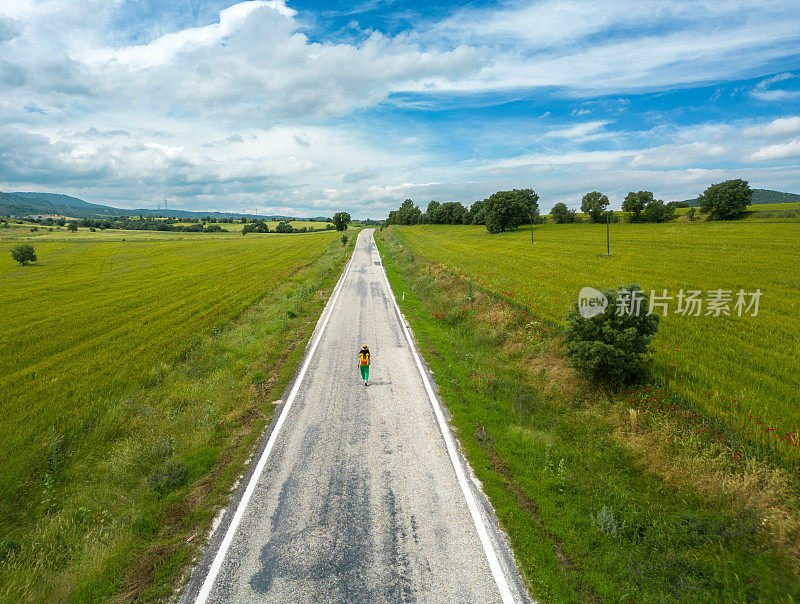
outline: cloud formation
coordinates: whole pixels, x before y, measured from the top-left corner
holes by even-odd
[[[5,1],[0,7],[0,189],[64,192],[95,201],[135,208],[169,199],[170,206],[203,209],[252,208],[304,216],[343,208],[358,216],[381,217],[406,197],[472,202],[500,188],[534,186],[543,198],[572,199],[582,191],[605,186],[609,192],[661,187],[660,197],[682,197],[726,173],[769,179],[755,184],[800,190],[800,177],[790,173],[797,151],[800,117],[785,107],[798,95],[796,38],[800,9],[788,3],[688,1],[646,3],[608,0],[515,2],[456,10],[440,19],[420,19],[409,32],[389,33],[354,23],[352,37],[311,35],[299,13],[282,0],[254,0],[235,4],[191,23],[120,22],[121,4],[104,0]],[[743,79],[732,92],[709,94],[705,104],[736,97],[749,114],[724,117],[700,107],[645,107],[640,100],[703,84],[724,85]],[[747,103],[767,104],[775,109],[755,111]]]

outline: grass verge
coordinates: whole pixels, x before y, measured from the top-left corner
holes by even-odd
[[[294,273],[227,324],[198,339],[175,360],[152,367],[146,381],[104,401],[93,415],[70,419],[68,415],[40,438],[48,451],[46,466],[41,469],[30,521],[0,537],[0,601],[160,601],[168,598],[199,547],[217,510],[227,502],[231,489],[273,415],[273,405],[293,376],[315,324],[355,242],[354,237],[345,248],[335,239],[318,259]]]
[[[559,350],[558,329],[503,296],[478,287],[463,275],[413,254],[387,228],[375,237],[394,292],[434,375],[462,447],[505,528],[533,596],[544,601],[793,601],[800,597],[796,525],[791,512],[798,505],[796,480],[754,456],[737,462],[733,441],[697,438],[696,418],[665,399],[666,413],[648,412],[650,402],[657,404],[655,384],[645,385],[639,392],[600,393],[573,374]],[[635,406],[631,397],[649,403]]]

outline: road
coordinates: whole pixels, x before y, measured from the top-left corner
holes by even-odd
[[[387,282],[371,230],[360,232],[354,253],[322,315],[285,403],[281,407],[234,499],[217,527],[180,600],[187,602],[475,602],[528,601],[516,567],[490,506],[459,452],[436,397],[432,378],[410,344]],[[365,386],[357,371],[357,352],[363,343],[371,348],[370,384]]]

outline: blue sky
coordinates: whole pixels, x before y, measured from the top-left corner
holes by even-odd
[[[767,0],[637,2],[610,0],[447,3],[366,0],[359,2],[41,0],[5,0],[0,7],[0,189],[61,192],[122,207],[152,207],[166,199],[175,208],[325,215],[344,209],[359,217],[383,217],[408,196],[423,207],[431,200],[471,203],[503,188],[535,188],[545,211],[560,200],[574,207],[585,192],[600,189],[617,207],[628,190],[648,189],[664,200],[690,198],[726,178],[745,178],[755,187],[800,192],[800,3]]]

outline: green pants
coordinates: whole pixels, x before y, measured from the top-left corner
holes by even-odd
[[[368,381],[369,373],[369,365],[361,365],[360,368],[362,378],[365,382]]]

